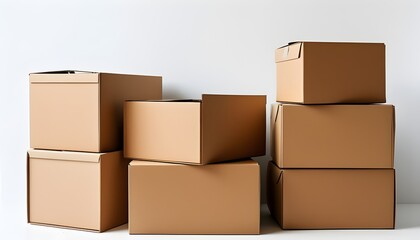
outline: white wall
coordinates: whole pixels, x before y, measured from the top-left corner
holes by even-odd
[[[85,1],[81,0],[65,1],[34,1],[0,0],[0,99],[0,142],[1,196],[4,203],[24,209],[26,192],[25,163],[26,151],[29,145],[28,126],[28,73],[35,71],[65,69],[71,69],[164,75],[165,96],[171,98],[199,98],[201,93],[268,94],[268,104],[275,101],[275,77],[274,48],[294,40],[351,41],[385,42],[387,46],[387,101],[396,105],[397,129],[395,166],[397,170],[398,201],[402,203],[420,203],[420,114],[419,110],[420,76],[418,55],[420,57],[420,1],[369,1],[365,0],[339,1],[263,1],[259,0],[245,1],[210,0],[206,1]],[[262,167],[265,173],[267,158],[261,158]]]

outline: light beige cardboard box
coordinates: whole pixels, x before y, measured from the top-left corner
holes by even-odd
[[[129,234],[259,234],[260,224],[260,172],[258,163],[252,160],[237,161],[205,165],[190,165],[141,161],[132,161],[129,166]]]
[[[394,106],[382,104],[352,105],[313,105],[283,104],[277,103],[272,105],[271,124],[271,139],[273,159],[279,167],[284,168],[393,168],[394,162],[394,134],[395,130],[394,113]]]
[[[267,179],[267,201],[271,214],[277,221],[283,229],[337,229],[360,228],[395,228],[395,169],[280,169],[271,161],[268,166]]]
[[[127,167],[129,162],[122,157],[122,151],[105,153],[89,153],[58,151],[36,150],[30,149],[28,153],[27,167],[28,175],[28,223],[41,224],[102,232],[125,223],[128,221],[127,179],[128,171]]]
[[[344,43],[322,42],[294,42],[277,49],[275,54],[277,70],[277,101],[310,104],[333,103],[382,103],[386,101],[385,92],[385,44],[381,43]]]
[[[29,76],[30,80],[30,148],[93,152],[108,152],[122,149],[123,115],[123,100],[137,100],[162,99],[162,78],[160,77],[92,72],[72,71],[59,71],[57,72],[31,73]]]
[[[265,155],[266,123],[266,96],[248,95],[214,95],[204,94],[201,100],[138,101],[126,101],[124,112],[124,154],[126,158],[170,162],[196,164],[205,164],[235,159]]]

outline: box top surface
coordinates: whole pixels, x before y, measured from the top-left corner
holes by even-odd
[[[72,70],[61,70],[59,71],[54,71],[42,72],[30,73],[29,75],[30,83],[99,83],[99,72],[82,71]]]
[[[222,165],[257,165],[259,164],[255,161],[251,159],[243,159],[245,160],[217,163],[206,165],[188,165],[176,163],[160,162],[147,161],[137,160],[133,160],[128,164],[131,166],[184,166],[199,167],[203,166]]]
[[[161,77],[159,76],[151,76],[135,74],[123,74],[115,73],[97,72],[91,71],[69,70],[60,70],[56,71],[35,72],[29,74],[30,83],[99,83],[100,79],[100,75],[132,76],[155,77]]]
[[[120,151],[111,152],[103,153],[99,153],[79,152],[65,151],[45,150],[31,149],[27,151],[30,158],[50,159],[53,160],[67,160],[71,161],[90,162],[99,162],[102,156],[109,154],[115,153]]]
[[[168,99],[150,100],[126,100],[126,102],[170,102],[200,102],[204,101],[207,97],[213,97],[211,96],[220,97],[233,97],[237,96],[238,97],[243,96],[252,97],[250,96],[260,97],[264,97],[267,95],[242,95],[224,94],[202,94],[202,98],[200,99]]]

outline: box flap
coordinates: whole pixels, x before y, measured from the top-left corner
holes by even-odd
[[[300,58],[301,55],[302,45],[304,43],[300,42],[292,42],[287,45],[276,49],[275,55],[275,59],[276,63]]]
[[[133,160],[128,164],[131,166],[186,166],[178,163],[162,162],[144,160]],[[258,165],[258,162],[255,161],[250,158],[246,158],[246,159],[231,161],[220,163],[214,163],[210,165],[215,165],[219,164],[228,165],[234,164],[235,165],[249,165],[247,164],[254,165]],[[204,166],[202,165],[190,165],[193,166]]]
[[[61,151],[43,150],[31,149],[27,151],[30,158],[46,159],[57,160],[80,161],[81,162],[99,162],[101,158],[101,156],[106,154],[108,153],[97,153],[77,152]]]
[[[154,100],[125,100],[128,102],[200,102],[203,100],[197,99],[158,99]]]
[[[53,71],[43,72],[29,73],[30,83],[99,83],[99,73],[97,72],[82,71],[72,70],[62,70],[58,71]]]

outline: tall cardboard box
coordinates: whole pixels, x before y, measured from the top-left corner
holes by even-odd
[[[277,221],[283,229],[333,229],[356,228],[395,228],[395,174],[394,169],[280,169],[271,161],[268,166],[267,179],[267,201],[271,214]]]
[[[124,109],[124,154],[126,158],[194,164],[206,164],[235,159],[265,155],[266,123],[266,96],[246,95],[212,95],[204,94],[201,100],[138,101],[126,101]]]
[[[29,75],[30,83],[30,148],[93,152],[108,152],[122,149],[123,115],[123,100],[139,100],[162,99],[162,81],[161,77],[90,72],[74,71],[60,71],[56,72],[33,73]]]
[[[259,234],[260,224],[260,172],[258,163],[252,160],[244,160],[232,162],[212,164],[200,166],[142,161],[132,161],[129,166],[129,234]]]
[[[322,42],[292,42],[285,46],[278,48],[275,54],[277,70],[277,101],[310,104],[339,103],[382,103],[386,101],[385,92],[385,45],[382,43],[344,43]]]
[[[105,153],[91,153],[37,150],[29,150],[27,163],[28,183],[28,219],[30,223],[82,229],[101,232],[126,223],[128,219],[128,208],[127,171],[128,161],[123,159],[121,151]]]
[[[382,104],[352,105],[308,105],[276,103],[272,105],[271,124],[271,132],[272,155],[275,162],[280,168],[394,168],[394,134],[395,130],[394,113],[394,106]]]

